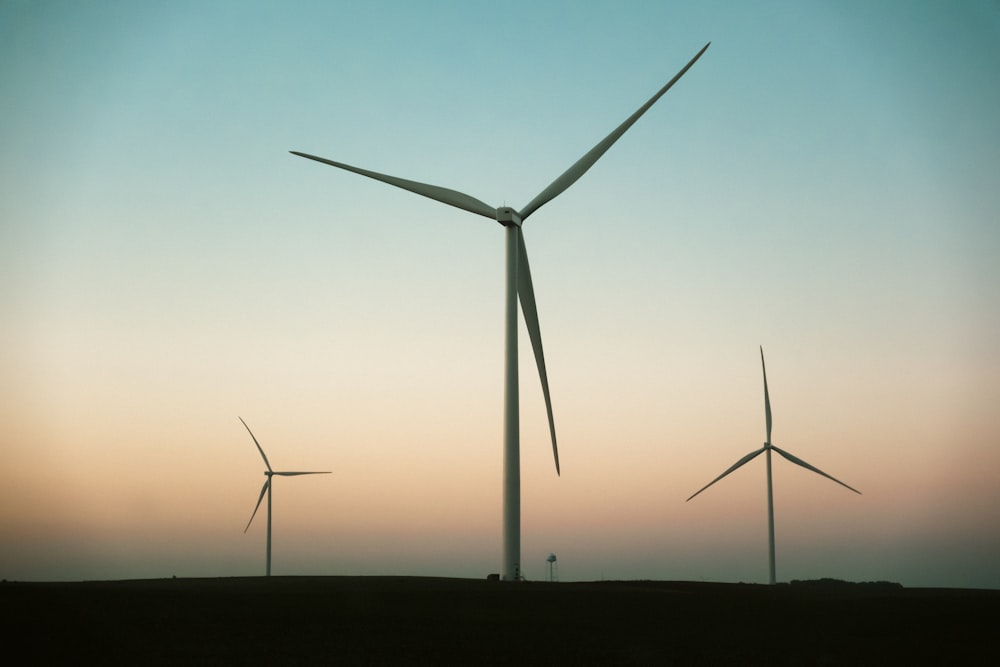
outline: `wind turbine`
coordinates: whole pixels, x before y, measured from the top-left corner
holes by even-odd
[[[264,473],[266,480],[261,490],[257,503],[244,532],[247,532],[266,493],[267,497],[267,526],[266,549],[266,577],[271,575],[272,496],[271,492],[272,484],[272,477],[276,475],[283,476],[292,476],[314,474],[330,474],[330,471],[291,472],[285,471],[273,471],[261,446],[245,421],[240,416],[240,420],[249,432],[263,459],[267,469]]]
[[[775,556],[774,518],[772,484],[771,451],[775,451],[791,462],[825,477],[860,495],[861,492],[791,454],[775,446],[771,442],[772,418],[766,376],[763,351],[761,346],[760,351],[761,355],[764,389],[766,429],[766,439],[762,448],[749,453],[708,484],[687,499],[689,501],[709,487],[762,453],[766,452],[769,553],[769,583],[773,585],[776,581]]]
[[[668,90],[677,82],[708,48],[707,43],[674,77],[633,114],[582,157],[519,211],[507,206],[495,208],[469,195],[449,189],[384,174],[296,151],[289,151],[293,154],[368,177],[496,221],[505,228],[505,319],[504,406],[503,536],[501,579],[506,580],[520,580],[520,489],[517,306],[519,297],[542,386],[557,475],[560,470],[552,410],[532,281],[521,226],[531,214],[571,186]]]

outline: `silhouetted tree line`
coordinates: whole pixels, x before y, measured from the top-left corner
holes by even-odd
[[[791,580],[790,585],[812,586],[833,587],[863,587],[875,589],[891,589],[902,588],[902,583],[886,581],[853,582],[832,578],[821,578],[810,580]]]

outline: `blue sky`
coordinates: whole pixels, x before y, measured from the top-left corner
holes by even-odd
[[[1000,8],[991,2],[553,3],[46,3],[7,1],[0,8],[0,416],[7,429],[0,516],[0,574],[11,580],[248,574],[264,570],[261,527],[241,534],[259,488],[260,462],[236,417],[247,419],[277,467],[334,470],[328,479],[292,479],[275,489],[275,573],[481,575],[499,568],[503,249],[500,226],[450,207],[288,154],[293,149],[469,193],[491,205],[522,206],[654,93],[709,40],[706,55],[578,182],[525,224],[561,448],[562,477],[553,472],[540,393],[522,344],[522,555],[542,578],[548,553],[557,552],[563,578],[624,577],[767,581],[763,465],[751,464],[688,504],[683,500],[763,440],[758,344],[767,355],[776,444],[865,492],[860,497],[780,460],[775,465],[778,578],[891,579],[910,585],[1000,586],[998,402],[1000,398],[1000,230],[1000,168]]]

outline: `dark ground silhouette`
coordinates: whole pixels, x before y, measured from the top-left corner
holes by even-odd
[[[666,665],[916,665],[998,664],[1000,590],[908,589],[888,584],[848,584],[828,580],[777,586],[648,581],[513,584],[463,579],[408,577],[264,577],[49,583],[0,583],[0,610],[5,654],[19,657],[18,664],[273,664]]]

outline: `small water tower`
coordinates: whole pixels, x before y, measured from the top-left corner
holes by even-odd
[[[554,553],[550,553],[546,560],[548,564],[548,581],[553,582],[558,581],[558,575],[557,558]]]

